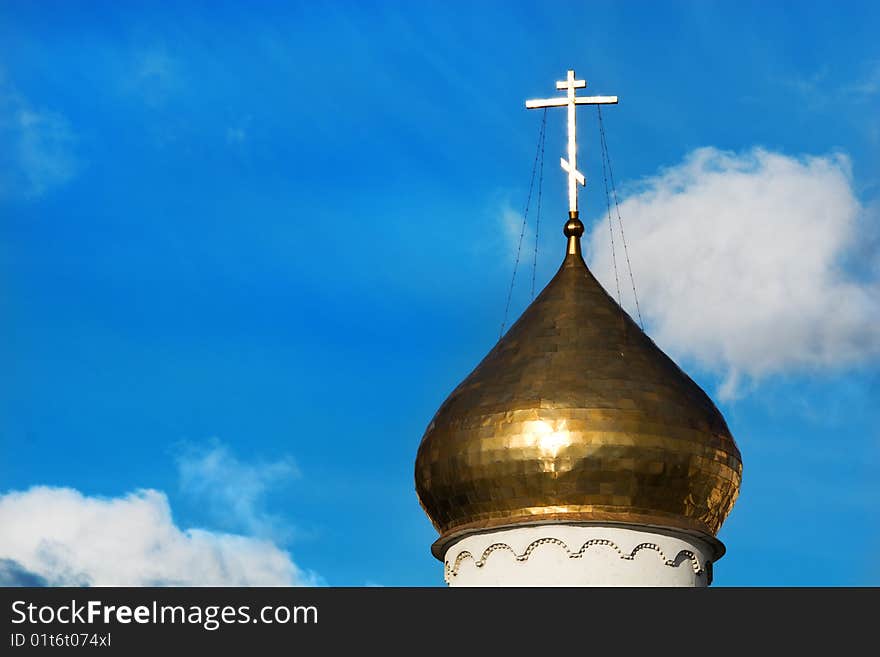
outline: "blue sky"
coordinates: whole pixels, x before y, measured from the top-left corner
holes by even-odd
[[[541,116],[522,107],[526,98],[549,96],[570,67],[588,81],[588,92],[619,95],[622,103],[603,112],[646,329],[718,402],[744,455],[742,495],[720,536],[729,552],[715,570],[718,585],[880,584],[878,524],[880,223],[880,9],[873,3],[460,3],[145,3],[5,2],[0,9],[0,386],[0,566],[51,582],[192,582],[193,563],[206,564],[203,579],[255,583],[277,580],[338,585],[440,585],[441,567],[428,551],[436,535],[414,497],[413,462],[422,433],[438,405],[498,339]],[[536,278],[541,288],[562,258],[566,187],[556,163],[563,150],[563,112],[550,110]],[[580,204],[590,239],[590,263],[604,282],[610,281],[595,111],[579,109],[581,161],[589,182]],[[516,317],[529,302],[532,225],[511,308]],[[129,554],[113,572],[92,538]],[[140,562],[155,545],[167,550],[167,566]]]

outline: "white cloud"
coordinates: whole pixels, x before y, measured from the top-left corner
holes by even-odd
[[[52,188],[65,184],[73,178],[80,166],[74,152],[76,137],[64,115],[45,109],[35,109],[27,99],[13,89],[0,78],[0,197],[17,196],[27,198],[39,197]]]
[[[0,586],[7,587],[11,586],[34,587],[47,586],[48,584],[45,579],[29,571],[20,564],[12,559],[0,558]]]
[[[278,539],[285,538],[288,528],[282,519],[264,511],[264,497],[269,488],[299,476],[299,472],[292,459],[286,458],[272,462],[245,463],[237,459],[227,447],[215,440],[208,446],[185,445],[177,459],[178,472],[182,491],[204,506],[217,522],[226,527],[243,530],[250,534]]]
[[[858,97],[869,97],[880,93],[880,61],[875,61],[868,68],[864,76],[855,82],[842,88],[845,94],[854,94]]]
[[[844,270],[841,263],[858,249],[860,224],[867,216],[852,190],[849,161],[844,155],[790,157],[758,148],[739,154],[701,147],[680,163],[647,180],[620,205],[642,311],[653,337],[675,357],[689,359],[726,377],[719,393],[729,398],[741,391],[743,384],[776,373],[823,369],[857,364],[880,354],[880,284],[877,279],[858,280]],[[607,218],[596,224],[589,241],[591,267],[608,290],[614,290]],[[621,270],[621,289],[629,290],[626,274]],[[624,297],[624,305],[631,309],[631,293]],[[861,254],[876,263],[877,253]],[[618,270],[626,264],[618,252]]]
[[[138,96],[149,105],[155,107],[163,106],[169,99],[183,88],[184,84],[178,60],[171,56],[163,46],[156,46],[136,52],[126,77],[126,86],[128,90]]]
[[[245,129],[240,127],[233,128],[231,127],[226,130],[226,141],[230,144],[243,144],[247,139],[247,133]]]
[[[505,245],[511,254],[511,257],[514,257],[521,242],[523,250],[528,244],[531,231],[528,224],[523,232],[523,217],[522,213],[512,208],[508,203],[501,208],[500,221],[502,228]]]
[[[247,114],[239,119],[232,125],[228,126],[226,132],[226,140],[227,144],[240,146],[246,143],[250,140],[251,134],[250,128],[253,122],[253,115]]]
[[[25,573],[28,578],[45,580],[49,585],[90,586],[271,586],[316,584],[316,576],[297,567],[288,553],[267,540],[195,529],[182,530],[174,524],[166,495],[156,490],[140,490],[118,498],[88,497],[73,489],[38,486],[0,496],[0,559],[19,581]]]
[[[847,105],[853,102],[868,101],[880,92],[880,60],[868,60],[852,68],[851,73],[855,73],[855,77],[842,81],[833,75],[828,66],[824,65],[811,75],[790,77],[781,80],[782,84],[794,90],[801,98],[801,103],[813,110],[837,110],[841,104]]]

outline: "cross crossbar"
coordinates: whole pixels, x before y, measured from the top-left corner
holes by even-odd
[[[578,211],[577,195],[578,185],[585,185],[585,177],[577,168],[576,127],[575,105],[584,105],[618,104],[618,96],[587,96],[577,97],[575,89],[586,88],[586,81],[575,79],[574,70],[568,70],[566,80],[556,82],[556,88],[567,92],[566,96],[546,99],[527,100],[525,104],[527,109],[533,109],[553,107],[568,107],[568,159],[561,158],[561,166],[568,175],[569,211],[572,217],[577,217]]]

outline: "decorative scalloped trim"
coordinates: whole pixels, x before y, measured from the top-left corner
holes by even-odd
[[[517,561],[527,561],[532,552],[539,546],[545,544],[553,544],[562,547],[571,559],[581,558],[587,549],[593,546],[606,546],[616,550],[622,560],[633,560],[638,552],[644,549],[654,550],[660,556],[666,566],[676,567],[683,562],[682,556],[690,560],[693,571],[698,576],[705,572],[694,552],[687,550],[680,550],[674,559],[669,559],[657,544],[646,542],[636,545],[631,552],[627,554],[613,541],[606,539],[591,539],[585,542],[577,552],[572,552],[564,541],[550,537],[534,540],[528,545],[523,553],[518,555],[510,545],[500,542],[489,545],[483,552],[478,560],[468,551],[462,551],[456,557],[452,567],[446,560],[444,576],[447,582],[458,573],[459,567],[464,560],[469,559],[474,560],[476,567],[480,568],[485,564],[488,557],[494,552],[500,550],[507,550],[514,554]]]

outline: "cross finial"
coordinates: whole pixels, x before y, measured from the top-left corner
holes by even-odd
[[[575,70],[568,70],[566,80],[556,82],[557,89],[567,91],[567,95],[563,97],[526,101],[526,108],[531,109],[566,106],[568,111],[568,146],[567,151],[568,159],[561,158],[561,167],[568,173],[569,219],[578,219],[578,203],[577,198],[578,184],[585,185],[585,177],[577,168],[576,125],[575,105],[584,105],[618,104],[618,96],[599,96],[577,97],[575,89],[586,88],[586,81],[575,79]]]

